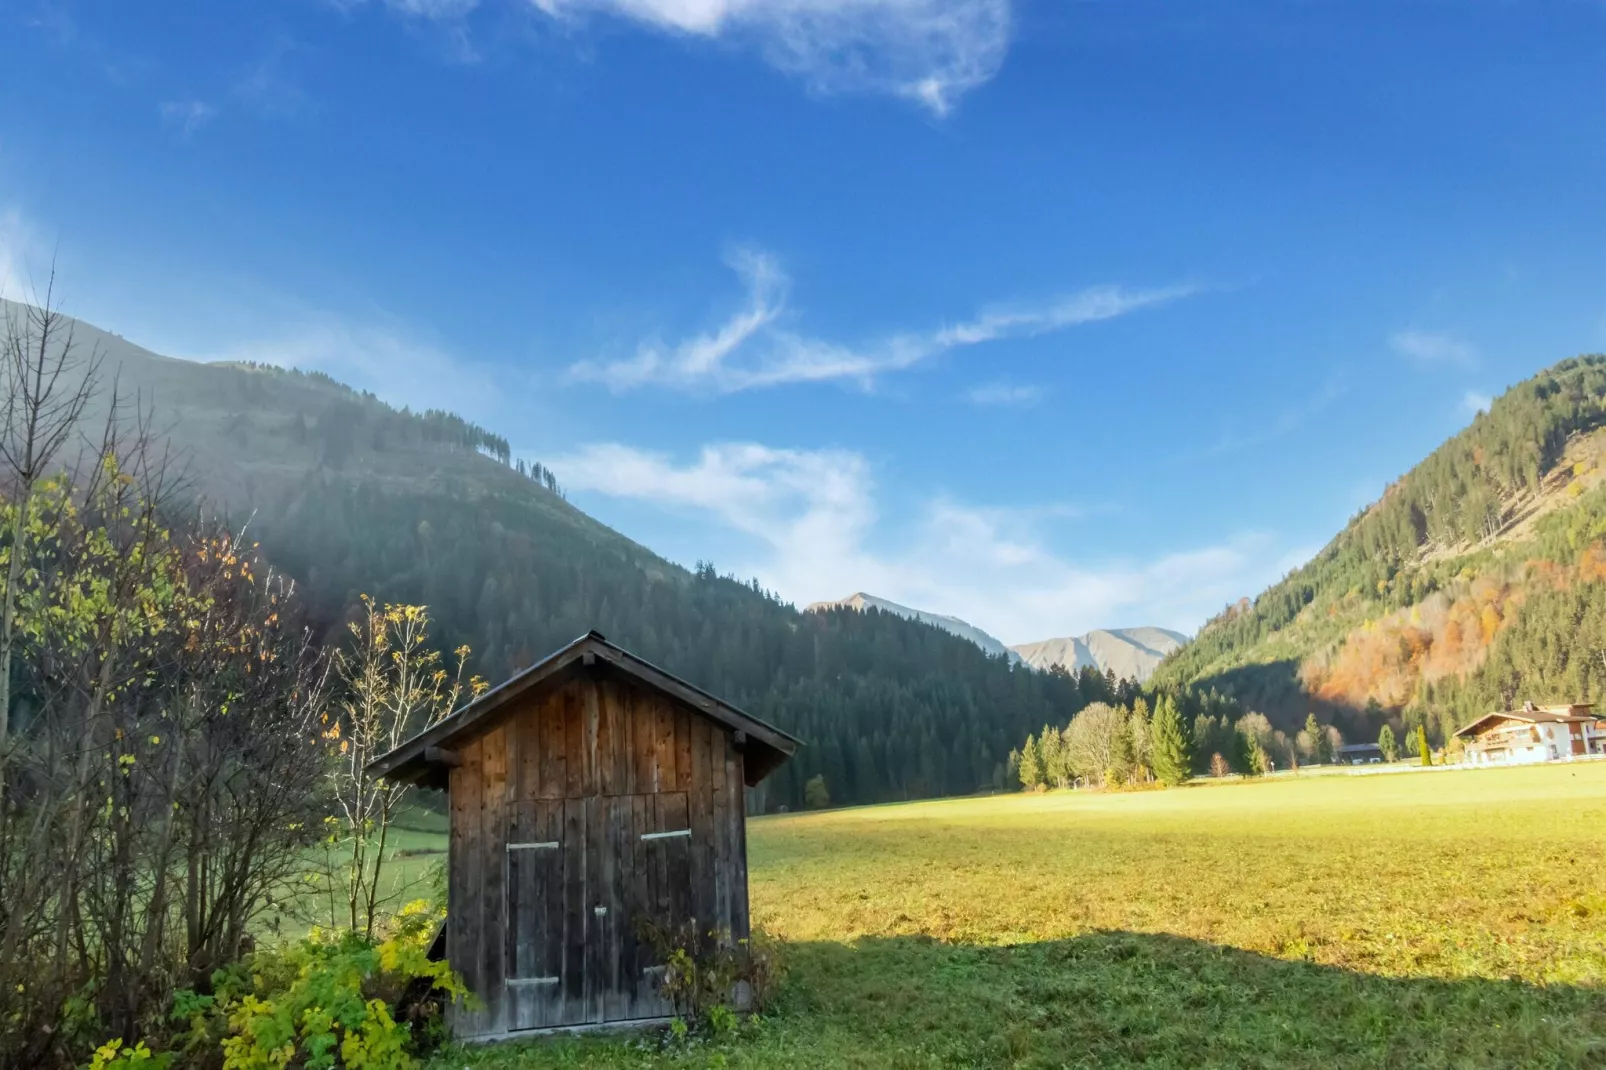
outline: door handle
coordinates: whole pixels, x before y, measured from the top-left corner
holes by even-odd
[[[598,905],[593,908],[594,915],[600,918],[606,916],[608,913],[608,909],[606,906]]]

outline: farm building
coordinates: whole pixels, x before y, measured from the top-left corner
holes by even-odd
[[[523,671],[371,764],[374,775],[448,790],[450,817],[445,955],[484,1006],[451,1009],[451,1024],[459,1037],[490,1039],[529,1031],[661,1019],[673,1011],[659,990],[665,964],[640,935],[641,923],[723,940],[743,940],[749,932],[744,787],[755,785],[792,755],[799,741],[614,646],[594,631]]]
[[[1589,703],[1538,707],[1528,701],[1521,709],[1488,714],[1458,730],[1456,735],[1465,742],[1465,763],[1479,765],[1541,762],[1573,757],[1606,753],[1606,728],[1597,720]]]
[[[1346,764],[1357,765],[1381,763],[1384,757],[1381,747],[1377,742],[1342,745],[1338,748],[1335,757],[1337,764]]]

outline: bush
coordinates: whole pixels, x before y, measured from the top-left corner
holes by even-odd
[[[346,1067],[368,1070],[409,1070],[444,1037],[440,1016],[441,1002],[466,995],[461,979],[444,962],[429,961],[426,947],[441,916],[421,901],[403,909],[388,936],[378,942],[357,932],[314,931],[303,940],[286,948],[260,951],[213,975],[211,994],[182,991],[175,998],[174,1017],[188,1026],[177,1038],[184,1055],[215,1065],[214,1053],[220,1051],[223,1070],[281,1070],[288,1066],[319,1070]]]
[[[775,943],[760,933],[739,941],[732,941],[727,934],[708,932],[700,938],[694,924],[669,929],[644,920],[637,923],[638,936],[666,963],[662,992],[674,1007],[677,1015],[671,1034],[679,1039],[691,1034],[712,1037],[723,1036],[736,1027],[738,1011],[761,1013],[769,1005],[783,973]]]

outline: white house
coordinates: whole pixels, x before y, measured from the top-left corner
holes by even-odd
[[[1544,762],[1579,756],[1606,754],[1606,723],[1597,721],[1592,704],[1587,703],[1538,707],[1529,701],[1519,710],[1490,713],[1458,730],[1456,735],[1465,741],[1465,760],[1467,764],[1480,765]]]

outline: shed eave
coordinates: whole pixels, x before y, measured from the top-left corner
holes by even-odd
[[[446,770],[440,763],[429,761],[426,752],[432,748],[449,749],[453,743],[494,726],[502,709],[514,699],[542,688],[561,686],[585,669],[604,665],[653,690],[676,699],[734,733],[745,733],[748,749],[744,780],[752,788],[787,760],[802,743],[795,737],[742,711],[613,644],[593,630],[483,694],[460,709],[368,764],[368,775],[409,783],[444,787]]]

